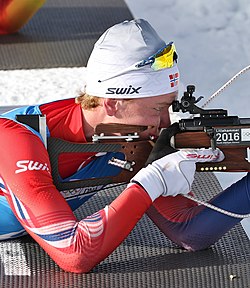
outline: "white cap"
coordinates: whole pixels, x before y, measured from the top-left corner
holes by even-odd
[[[179,72],[176,64],[172,67],[154,71],[148,64],[138,69],[134,65],[142,60],[146,59],[155,53],[166,45],[149,23],[141,18],[137,20],[127,21],[115,25],[108,29],[97,41],[91,54],[87,66],[86,93],[93,96],[108,98],[117,98],[126,99],[148,97],[157,96],[173,92],[178,90],[179,80]]]

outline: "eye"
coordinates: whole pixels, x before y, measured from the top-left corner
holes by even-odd
[[[155,108],[152,108],[158,112],[159,112],[163,109],[159,107]]]
[[[168,107],[169,107],[169,105],[165,105],[163,106],[152,108],[158,112],[160,112],[164,109]]]

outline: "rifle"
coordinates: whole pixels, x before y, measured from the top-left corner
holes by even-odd
[[[214,171],[217,172],[243,172],[250,171],[250,118],[240,118],[237,116],[228,116],[228,111],[223,109],[202,109],[195,104],[201,100],[202,96],[197,99],[193,96],[195,89],[195,85],[188,85],[180,101],[174,101],[172,105],[173,112],[178,112],[181,110],[183,113],[188,112],[193,115],[199,113],[199,117],[193,117],[190,119],[181,119],[179,122],[181,133],[176,134],[173,140],[173,146],[178,149],[183,148],[206,148],[211,147],[214,149],[217,147],[223,151],[225,158],[222,162],[216,163],[196,163],[196,170],[202,172]]]

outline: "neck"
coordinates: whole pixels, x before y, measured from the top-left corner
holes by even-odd
[[[87,140],[88,141],[92,141],[92,137],[94,134],[96,126],[102,123],[113,123],[114,121],[113,117],[106,115],[101,107],[98,107],[93,110],[82,110],[83,115],[84,133]]]

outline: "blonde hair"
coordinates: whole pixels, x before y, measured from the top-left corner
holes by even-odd
[[[87,110],[91,110],[99,106],[100,106],[101,100],[101,98],[96,96],[92,96],[84,92],[82,92],[75,98],[75,102],[76,104],[80,104],[83,109]]]
[[[101,106],[101,100],[104,98],[100,97],[94,96],[88,94],[84,92],[80,92],[78,96],[75,98],[75,102],[76,104],[80,104],[83,109],[86,110],[92,110],[97,107],[100,106]],[[130,102],[134,100],[135,99],[120,99],[127,102]]]

